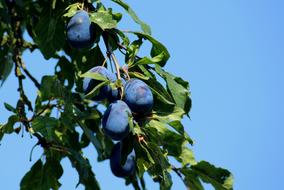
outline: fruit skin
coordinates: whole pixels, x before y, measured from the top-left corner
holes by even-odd
[[[108,99],[112,102],[116,100],[119,100],[121,96],[120,90],[117,88],[113,89],[110,90],[112,91],[110,91]],[[117,81],[117,77],[115,73],[112,73],[111,79],[110,80],[111,82],[115,82]],[[125,79],[121,78],[121,82],[123,87],[124,87],[126,82]]]
[[[117,100],[109,105],[109,106],[105,112],[102,119],[102,123],[103,129],[106,135],[107,135],[114,140],[121,140],[126,137],[129,133],[130,132],[129,121],[129,117],[131,117],[131,111],[125,102],[121,101],[122,100]]]
[[[111,170],[114,175],[118,177],[125,177],[129,176],[134,175],[135,171],[135,152],[133,151],[128,155],[124,165],[121,164],[121,144],[119,141],[113,148],[110,158],[110,164]]]
[[[93,100],[98,101],[102,100],[106,98],[107,98],[112,102],[120,99],[120,94],[118,89],[113,89],[109,86],[111,85],[104,85],[100,90],[99,94],[92,98]],[[116,74],[113,73],[108,70],[104,67],[100,66],[96,66],[89,70],[89,72],[91,72],[98,73],[102,75],[112,82],[116,82],[117,78]],[[90,78],[84,78],[83,83],[83,89],[85,93],[86,94],[88,94],[97,84],[98,86],[98,82]],[[125,83],[125,81],[122,77],[121,79],[123,87]]]
[[[132,112],[141,114],[145,114],[149,113],[152,109],[153,105],[153,96],[152,92],[146,83],[145,84],[142,80],[136,79],[132,79],[128,81],[127,81],[125,85],[124,92],[125,92],[124,96],[124,100],[130,108]]]
[[[94,33],[93,34],[94,27],[89,18],[88,12],[87,12],[83,10],[79,10],[81,11],[77,11],[75,15],[71,18],[67,26],[67,39],[71,46],[78,49],[83,48],[87,48],[92,46],[95,40]]]
[[[94,67],[87,72],[90,72],[97,73],[104,76],[105,77],[111,81],[116,79],[113,78],[113,77],[111,72],[104,67],[102,66],[98,66]],[[92,89],[96,87],[99,83],[95,80],[90,78],[84,78],[83,81],[83,89],[85,93],[86,94],[87,94],[92,91]],[[106,86],[101,87],[99,94],[98,94],[91,99],[96,100],[98,100],[96,101],[102,100],[109,97],[109,95],[112,89],[111,88],[109,85],[104,85]]]

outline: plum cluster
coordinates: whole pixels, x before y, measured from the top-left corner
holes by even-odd
[[[121,141],[130,134],[130,127],[129,123],[134,115],[144,115],[151,112],[153,105],[153,95],[148,85],[141,80],[137,79],[131,79],[127,81],[123,78],[119,77],[121,83],[120,87],[113,88],[108,84],[100,88],[98,93],[91,99],[95,101],[100,101],[106,99],[110,102],[110,104],[104,114],[102,120],[102,126],[105,134],[115,141]],[[88,12],[80,10],[71,18],[67,26],[67,40],[71,46],[78,49],[91,47],[95,40],[94,31],[93,33],[94,27],[90,20]],[[122,142],[118,142],[113,148],[110,158],[110,162],[111,170],[116,177],[124,177],[133,175],[135,171],[135,154],[134,150],[128,154],[125,163],[122,163]],[[110,72],[109,70],[102,66],[95,66],[87,72],[96,73],[103,76],[112,83],[116,83],[118,79],[119,74]],[[98,85],[98,81],[90,78],[84,78],[83,83],[83,89],[85,94],[89,93]]]
[[[104,133],[111,138],[116,141],[122,141],[125,137],[129,135],[130,131],[130,127],[129,123],[130,119],[133,115],[143,115],[147,114],[152,111],[153,103],[153,95],[150,89],[147,84],[142,81],[138,79],[131,79],[125,82],[125,81],[122,77],[122,88],[124,89],[124,93],[121,95],[119,88],[113,88],[109,85],[102,86],[97,94],[92,99],[96,101],[107,99],[111,102],[104,114],[102,120],[102,125]],[[128,176],[133,174],[135,169],[135,155],[134,150],[129,154],[124,164],[121,164],[121,155],[122,143],[118,142],[113,148],[110,158],[110,163],[111,169],[114,175],[119,177],[123,177]],[[108,70],[102,66],[96,66],[88,71],[99,74],[103,76],[113,83],[117,81],[116,75]],[[84,78],[83,83],[83,89],[85,93],[88,93],[97,86],[96,80],[88,78]]]

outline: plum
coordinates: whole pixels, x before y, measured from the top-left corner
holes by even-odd
[[[112,101],[119,100],[121,96],[120,91],[118,88],[113,88],[115,89],[111,89],[109,96],[110,97],[108,97],[110,101]],[[111,79],[110,80],[111,82],[115,82],[117,81],[117,77],[115,73],[112,73]],[[126,82],[125,81],[122,77],[121,80],[122,86],[124,86]]]
[[[118,89],[116,88],[112,89],[110,85],[104,85],[100,90],[99,94],[92,98],[97,101],[107,98],[112,102],[120,99],[120,94]],[[97,66],[89,70],[89,72],[99,73],[105,77],[113,83],[117,81],[117,76],[113,73],[108,70],[104,67],[100,66]],[[86,95],[87,94],[95,87],[95,86],[99,84],[96,80],[89,78],[84,78],[83,83],[83,89]],[[121,77],[122,85],[126,84],[125,83],[125,80],[122,78]]]
[[[126,137],[129,133],[130,132],[129,121],[129,117],[131,117],[131,111],[125,102],[121,101],[122,100],[117,100],[109,105],[109,106],[105,112],[102,119],[102,123],[103,129],[105,134],[114,140],[121,140]]]
[[[104,67],[102,66],[96,66],[89,70],[88,72],[92,72],[97,73],[104,76],[105,77],[111,81],[116,80],[114,79],[112,73]],[[83,83],[83,89],[85,93],[86,94],[87,94],[93,90],[96,86],[97,85],[99,84],[98,81],[95,80],[90,78],[84,78]],[[109,95],[112,89],[111,88],[109,85],[104,85],[106,86],[101,87],[99,94],[94,97],[93,96],[93,100],[102,100],[109,97]]]
[[[94,25],[91,22],[89,17],[88,12],[87,12],[83,10],[79,10],[81,11],[77,11],[75,15],[71,18],[67,26],[67,39],[71,46],[78,49],[83,48],[87,48],[92,46],[95,40],[93,29],[94,29]]]
[[[124,92],[125,92],[124,96],[124,100],[127,104],[131,110],[132,112],[140,114],[146,114],[150,112],[153,106],[153,96],[152,92],[146,83],[145,84],[142,80],[136,79],[132,79],[128,81],[127,81],[125,85]]]
[[[119,142],[113,147],[112,152],[110,158],[110,164],[111,170],[114,175],[118,177],[125,177],[129,176],[134,175],[135,169],[135,152],[133,151],[128,155],[126,160],[124,164],[121,164],[121,155],[122,149],[121,145],[123,145]]]

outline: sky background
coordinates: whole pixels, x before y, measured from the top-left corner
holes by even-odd
[[[284,189],[283,181],[284,157],[283,149],[284,143],[284,124],[283,120],[284,92],[283,86],[284,78],[284,14],[283,10],[284,0],[178,0],[174,1],[156,0],[144,0],[142,1],[128,1],[141,18],[152,27],[153,36],[165,44],[171,54],[171,58],[165,68],[174,74],[182,77],[190,82],[193,102],[191,114],[191,120],[185,119],[184,123],[188,132],[195,141],[194,150],[197,160],[206,160],[214,164],[228,169],[234,174],[236,190],[251,190]],[[0,147],[0,189],[17,190],[22,177],[36,160],[41,156],[42,151],[39,147],[34,151],[33,162],[29,162],[29,154],[32,146],[36,143],[36,139],[31,139],[26,133],[23,138],[15,135],[5,136]],[[90,159],[98,179],[101,183],[102,190],[116,190],[133,189],[124,185],[124,180],[115,177],[111,174],[108,161],[101,163],[96,163],[96,152],[90,145],[85,152]],[[4,101],[14,106],[18,97],[17,89],[17,81],[12,73],[0,90],[0,122],[5,123],[9,115],[3,105]],[[53,74],[54,60],[45,61],[39,52],[32,54],[25,52],[24,59],[28,67],[39,81],[42,75]],[[61,179],[62,185],[62,190],[69,190],[74,189],[78,179],[76,172],[71,166],[67,159],[62,162],[65,170]],[[126,16],[124,24],[119,25],[119,29],[140,29],[129,20]],[[35,97],[36,90],[29,81],[25,81],[26,91],[29,96]],[[185,188],[179,179],[173,174],[174,184],[173,189],[181,190]],[[155,190],[159,187],[147,177],[148,190]],[[206,186],[206,190],[211,190],[211,186]],[[114,10],[122,10],[114,6]],[[84,189],[80,185],[78,189]]]

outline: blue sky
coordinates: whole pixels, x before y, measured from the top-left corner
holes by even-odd
[[[128,1],[141,18],[152,27],[153,35],[167,46],[171,54],[171,58],[166,67],[167,70],[182,77],[190,82],[191,86],[193,105],[191,113],[191,120],[185,119],[184,123],[188,132],[195,141],[194,151],[197,159],[209,161],[217,166],[221,166],[227,168],[233,172],[235,179],[235,189],[248,190],[283,189],[284,165],[283,141],[284,125],[283,119],[284,93],[283,85],[284,79],[284,27],[283,23],[284,15],[283,8],[284,2],[280,0],[197,0],[158,1],[144,0],[132,2]],[[33,163],[28,162],[30,149],[37,142],[26,134],[24,138],[14,135],[4,138],[0,147],[0,188],[16,190],[21,178]],[[90,158],[95,171],[103,189],[133,189],[125,188],[123,180],[116,178],[110,173],[108,162],[100,163],[95,162],[96,154],[91,146],[86,151],[86,155]],[[16,88],[17,84],[15,77],[11,75],[0,90],[0,122],[5,122],[9,114],[3,107],[3,101],[15,105],[18,95]],[[45,61],[37,51],[34,55],[26,53],[24,57],[27,66],[38,79],[43,75],[52,74],[55,61]],[[76,173],[66,159],[63,163],[66,169],[61,181],[63,190],[73,189],[78,179]],[[122,29],[139,29],[126,17],[125,23],[119,26]],[[26,81],[27,93],[34,98],[36,92],[31,83]],[[185,189],[178,178],[174,176],[175,185],[172,189]],[[38,147],[33,154],[33,162],[41,156],[42,150]],[[148,189],[155,190],[159,187],[147,178]],[[211,186],[206,186],[206,190],[211,190]]]

